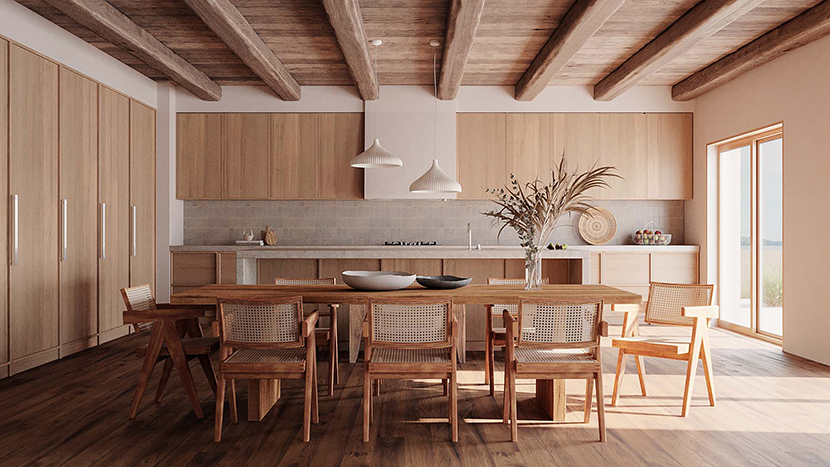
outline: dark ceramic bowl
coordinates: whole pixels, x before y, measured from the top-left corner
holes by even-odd
[[[450,275],[442,275],[438,276],[417,276],[416,281],[421,285],[427,288],[434,289],[454,289],[466,286],[471,283],[472,278],[462,278]]]

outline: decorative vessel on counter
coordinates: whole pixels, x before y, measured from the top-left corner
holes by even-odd
[[[270,225],[267,225],[265,230],[262,233],[262,238],[265,244],[271,246],[276,245],[277,239],[275,232],[270,228]]]
[[[669,245],[671,241],[671,234],[662,232],[652,220],[645,227],[644,229],[636,231],[633,236],[633,240],[636,245],[649,245],[662,246]],[[654,229],[653,231],[649,229],[650,227]]]
[[[563,153],[560,163],[550,171],[551,181],[547,184],[538,179],[523,185],[519,183],[514,174],[510,174],[510,184],[503,188],[485,190],[496,198],[491,201],[500,206],[498,210],[483,212],[484,216],[493,217],[493,226],[500,224],[498,238],[506,227],[512,227],[518,235],[525,252],[525,263],[526,269],[525,286],[526,290],[541,289],[542,283],[542,274],[541,253],[552,231],[563,216],[569,213],[585,214],[596,209],[588,203],[594,199],[587,194],[593,189],[610,187],[607,181],[610,177],[621,178],[614,167],[593,167],[584,172],[567,169],[565,156]]]

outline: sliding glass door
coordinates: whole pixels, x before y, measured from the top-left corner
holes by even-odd
[[[720,182],[720,282],[721,324],[738,331],[779,339],[782,334],[783,310],[782,306],[783,288],[783,245],[782,134],[780,128],[726,143],[718,146]]]

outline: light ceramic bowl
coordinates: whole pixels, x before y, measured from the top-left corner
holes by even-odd
[[[349,286],[358,290],[385,291],[397,290],[405,288],[415,283],[416,275],[405,272],[393,271],[395,272],[381,271],[344,271],[342,274],[343,281]]]

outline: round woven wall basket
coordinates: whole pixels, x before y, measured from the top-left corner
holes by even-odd
[[[582,215],[579,221],[579,230],[580,234],[585,241],[592,245],[604,245],[613,239],[617,229],[617,221],[613,214],[607,209],[600,207],[596,207],[589,212]]]

